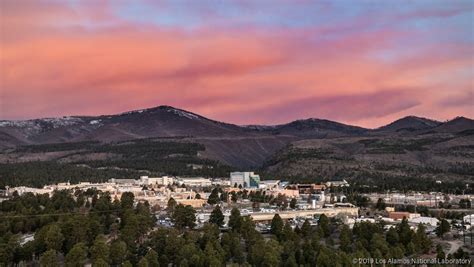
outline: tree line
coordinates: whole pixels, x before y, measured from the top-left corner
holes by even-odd
[[[52,196],[27,194],[20,196],[16,195],[0,204],[0,265],[10,266],[21,263],[38,264],[45,266],[83,266],[86,262],[96,266],[285,266],[359,266],[353,263],[353,258],[396,258],[411,257],[428,253],[436,253],[438,258],[452,257],[461,258],[470,256],[461,250],[452,255],[445,255],[441,247],[434,248],[422,224],[413,232],[405,218],[400,224],[385,231],[383,223],[357,222],[352,229],[335,218],[329,218],[323,214],[318,219],[317,225],[313,225],[307,220],[299,227],[294,228],[277,214],[273,218],[270,225],[270,235],[264,235],[257,231],[255,222],[248,216],[242,216],[238,208],[233,208],[226,226],[223,213],[219,205],[215,205],[208,223],[197,229],[196,212],[192,207],[179,204],[171,198],[166,209],[174,224],[173,228],[155,227],[155,218],[147,202],[136,202],[132,193],[124,193],[120,199],[112,199],[109,194],[93,190],[79,191],[57,191]],[[24,233],[34,233],[34,241],[20,242]],[[438,230],[441,236],[449,223]]]

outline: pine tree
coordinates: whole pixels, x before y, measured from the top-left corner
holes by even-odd
[[[417,252],[421,252],[426,253],[431,249],[432,242],[431,241],[426,234],[425,229],[425,227],[421,224],[419,224],[416,232],[414,236],[413,237],[413,242],[415,246]]]
[[[58,258],[58,254],[55,250],[51,249],[48,249],[40,258],[40,265],[43,266],[54,267],[58,267],[60,266]]]
[[[115,241],[111,244],[110,251],[110,261],[112,265],[118,265],[122,264],[125,259],[127,255],[127,246],[125,242],[121,241]]]
[[[213,210],[210,216],[209,222],[213,224],[215,224],[219,227],[222,227],[224,224],[224,218],[225,218],[221,210],[220,206],[217,205]]]
[[[45,243],[47,246],[47,248],[51,250],[60,251],[63,245],[64,240],[64,236],[61,232],[61,228],[56,224],[51,224],[53,225],[50,225],[46,233],[45,239]]]
[[[341,228],[340,233],[340,247],[342,251],[347,252],[351,252],[352,238],[352,232],[348,226],[347,225],[343,225]]]
[[[238,208],[233,208],[229,217],[228,226],[232,228],[233,232],[234,231],[240,232],[242,225],[242,217]]]
[[[150,249],[145,256],[146,260],[147,258],[148,266],[151,267],[159,267],[158,256],[157,252],[155,250],[151,249]]]
[[[318,221],[318,226],[321,230],[324,237],[329,237],[330,233],[329,224],[329,219],[325,214],[321,214]]]
[[[309,238],[311,234],[312,230],[309,220],[306,219],[303,224],[301,228],[301,234],[303,238]]]
[[[376,209],[381,210],[385,210],[386,206],[385,202],[383,198],[379,198],[376,205]]]
[[[175,199],[171,197],[168,201],[167,204],[167,211],[170,215],[171,214],[173,213],[175,208],[177,205],[177,203]]]
[[[292,209],[296,209],[297,205],[297,201],[296,198],[292,198],[290,202],[290,208]]]
[[[436,233],[438,237],[443,237],[444,234],[450,231],[451,226],[450,225],[448,221],[444,219],[442,219],[439,224],[437,228],[436,229]]]
[[[191,229],[195,227],[196,223],[195,224],[196,220],[195,214],[196,212],[192,206],[185,206],[181,204],[180,204],[176,206],[175,210],[172,215],[172,218],[174,222],[176,227],[180,229],[185,228],[187,227]]]
[[[66,256],[65,259],[65,263],[67,267],[83,267],[85,263],[87,257],[87,253],[85,244],[83,243],[77,243],[77,244],[73,246],[73,247]]]
[[[214,188],[211,192],[211,193],[208,198],[208,204],[213,205],[217,204],[217,202],[218,204],[220,200],[219,197],[219,192],[217,188]]]
[[[442,244],[438,244],[436,247],[437,256],[435,257],[438,259],[445,259],[446,257],[445,253],[441,245]]]
[[[106,262],[108,262],[109,258],[109,246],[107,245],[106,238],[102,235],[100,235],[96,237],[96,238],[93,245],[90,249],[91,258],[92,262],[95,262],[100,259]]]
[[[271,222],[271,230],[270,230],[272,234],[278,237],[280,237],[281,236],[284,224],[283,221],[279,215],[280,214],[275,214]]]

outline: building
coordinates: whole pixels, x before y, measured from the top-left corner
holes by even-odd
[[[267,189],[269,190],[274,189],[278,189],[279,187],[280,180],[264,180],[259,183],[259,188],[262,189]]]
[[[206,203],[207,201],[203,199],[175,199],[179,205],[180,204],[181,204],[185,206],[191,206],[194,208],[199,208],[203,207]]]
[[[312,194],[319,193],[325,190],[326,186],[325,185],[311,184],[292,184],[294,185],[289,185],[288,184],[287,189],[291,189],[298,190],[300,194]]]
[[[139,182],[139,180],[131,179],[119,179],[113,178],[108,180],[109,183],[118,184],[138,184]]]
[[[463,217],[464,224],[465,223],[472,224],[472,223],[474,220],[474,214],[469,214],[471,215],[467,215]]]
[[[413,219],[421,216],[417,213],[401,212],[389,212],[389,218],[396,220],[402,220],[403,218],[407,218],[408,220]]]
[[[212,182],[210,179],[201,177],[197,177],[183,178],[181,177],[176,179],[179,185],[183,185],[190,186],[203,187],[212,186]]]
[[[437,218],[429,217],[425,217],[419,216],[421,217],[411,218],[407,221],[416,225],[420,224],[420,223],[425,225],[429,225],[433,227],[435,227],[438,225],[439,221]]]
[[[163,185],[165,186],[170,185],[174,183],[174,178],[166,176],[159,177],[155,177],[141,176],[140,179],[141,184],[149,186],[158,185]]]
[[[275,197],[276,197],[279,195],[283,195],[289,198],[299,198],[299,192],[298,190],[286,189],[273,189],[265,192],[266,195],[271,195]]]
[[[347,187],[351,185],[345,180],[341,180],[343,181],[329,181],[325,183],[327,187]]]
[[[259,187],[260,181],[260,176],[256,174],[253,172],[234,172],[230,173],[230,182],[231,186],[236,186],[234,185],[245,187],[243,188],[254,187]]]

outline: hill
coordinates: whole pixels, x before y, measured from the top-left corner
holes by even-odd
[[[393,132],[391,133],[400,132],[413,132],[415,131],[431,129],[438,126],[443,123],[433,120],[414,116],[408,116],[397,120],[387,125],[381,127],[375,130],[377,132]]]
[[[118,177],[135,176],[142,172],[156,174],[226,176],[229,170],[259,170],[265,177],[311,181],[345,178],[373,183],[383,181],[403,181],[407,184],[418,179],[462,181],[473,181],[474,137],[474,124],[472,119],[459,117],[444,123],[424,118],[409,116],[373,130],[322,119],[307,119],[274,126],[242,126],[216,121],[188,111],[168,106],[160,106],[152,108],[132,111],[114,115],[90,116],[78,116],[20,121],[0,121],[0,164],[9,170],[4,176],[18,175],[18,169],[39,170],[43,173],[60,173],[61,163],[69,166],[70,177],[78,177],[84,167],[96,170],[88,173],[96,177],[106,177],[102,170],[116,170],[108,174]],[[12,170],[10,164],[18,164]]]

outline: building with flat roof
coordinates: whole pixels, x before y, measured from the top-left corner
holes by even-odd
[[[265,181],[260,181],[259,186],[260,189],[277,189],[279,187],[280,181],[281,180],[263,180]]]
[[[187,178],[183,177],[179,177],[178,179],[177,177],[177,183],[180,185],[192,186],[205,187],[210,186],[212,185],[212,181],[208,178],[200,177],[191,177]]]
[[[165,186],[170,185],[174,183],[174,178],[172,177],[165,176],[159,177],[155,177],[141,176],[140,178],[141,184],[149,186],[158,185],[163,185]]]
[[[231,186],[236,186],[234,185],[245,187],[243,188],[253,187],[257,187],[258,189],[260,182],[260,176],[256,174],[253,172],[231,172],[230,175],[230,182]]]
[[[408,219],[408,220],[416,218],[421,216],[421,215],[417,213],[401,212],[397,212],[393,211],[395,212],[389,212],[389,218],[396,220],[401,220],[404,218]]]

